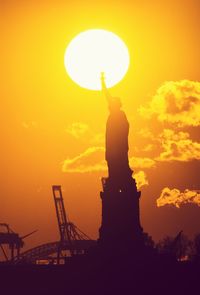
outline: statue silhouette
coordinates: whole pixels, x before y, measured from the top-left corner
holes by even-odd
[[[133,171],[129,168],[128,151],[129,147],[128,145],[129,123],[127,119],[126,114],[121,109],[121,102],[119,98],[111,96],[106,87],[104,74],[102,72],[101,76],[101,80],[102,90],[107,100],[110,114],[109,114],[106,125],[106,149],[105,158],[107,162],[109,178],[110,180],[119,184],[124,182],[124,180],[131,177]]]
[[[121,104],[120,99],[111,96],[106,87],[104,75],[102,72],[101,79],[102,91],[107,99],[109,110],[109,114],[106,125],[106,151],[105,156],[108,167],[108,178],[102,178],[103,191],[100,192],[100,196],[102,201],[102,219],[101,226],[99,230],[99,244],[106,248],[109,247],[117,249],[119,247],[123,248],[132,247],[140,247],[142,243],[143,230],[140,224],[139,203],[141,192],[137,191],[136,183],[132,175],[133,172],[129,166],[128,153],[129,146],[128,145],[129,123],[125,114],[121,109]]]

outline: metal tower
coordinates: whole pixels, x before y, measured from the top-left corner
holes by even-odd
[[[60,235],[60,240],[61,242],[66,240],[70,241],[71,240],[68,229],[68,225],[67,218],[62,195],[61,186],[55,185],[52,186],[52,187],[54,199],[56,211],[57,218]]]
[[[53,185],[52,188],[54,200],[56,211],[57,218],[60,236],[60,242],[58,248],[57,257],[58,265],[59,263],[62,252],[63,248],[64,250],[66,242],[71,255],[72,256],[76,254],[80,254],[81,251],[77,250],[74,249],[76,249],[75,245],[77,241],[84,240],[91,240],[90,238],[79,229],[71,222],[69,220],[66,213],[65,209],[64,204],[61,187],[60,185]]]
[[[37,230],[23,236],[19,236],[19,234],[14,232],[7,223],[0,223],[0,227],[3,227],[5,231],[1,232],[0,230],[0,248],[2,251],[4,257],[7,262],[13,263],[15,255],[18,259],[20,255],[20,249],[24,246],[24,242],[23,239],[24,239],[36,232]],[[3,246],[6,245],[9,247],[10,251],[10,255],[7,255],[7,254]],[[16,256],[15,254],[16,251]]]
[[[96,240],[92,240],[84,233],[71,222],[69,220],[65,210],[63,197],[62,196],[61,185],[53,185],[52,188],[57,217],[58,225],[60,236],[60,240],[52,242],[39,245],[22,253],[18,256],[14,256],[14,263],[17,264],[29,263],[34,264],[49,264],[55,263],[60,264],[62,260],[62,262],[66,263],[69,256],[73,256],[77,254],[83,254],[87,252],[89,248],[96,246]]]

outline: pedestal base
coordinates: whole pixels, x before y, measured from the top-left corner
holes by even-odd
[[[139,200],[141,193],[137,190],[134,178],[130,178],[124,185],[120,190],[117,185],[108,178],[102,180],[103,186],[103,190],[100,194],[102,201],[102,222],[101,226],[99,230],[99,244],[105,247],[113,248],[130,247],[138,247],[142,246],[143,240],[143,230],[140,224],[139,207]]]

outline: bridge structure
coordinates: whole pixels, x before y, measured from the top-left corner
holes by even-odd
[[[73,248],[67,241],[63,243],[61,248],[60,241],[50,242],[51,243],[42,244],[34,248],[28,250],[22,253],[21,253],[19,257],[15,257],[15,261],[14,259],[15,264],[62,264],[66,262],[68,257],[71,257],[71,255],[66,255],[66,252],[70,253],[71,249],[72,250],[74,251],[74,255],[78,255],[83,254],[90,248],[96,245],[96,241],[94,240],[76,240],[73,244]],[[59,261],[58,258],[58,251],[59,253]]]
[[[87,253],[88,249],[96,245],[96,241],[91,239],[84,233],[75,225],[71,222],[70,222],[65,209],[64,202],[60,185],[53,185],[52,188],[53,195],[57,218],[60,237],[60,240],[48,243],[42,244],[34,248],[28,250],[22,253],[14,258],[14,263],[17,264],[21,263],[22,264],[26,263],[29,264],[64,264],[67,260],[70,257]]]
[[[19,257],[21,248],[23,248],[24,244],[24,239],[36,232],[37,230],[23,236],[21,236],[17,233],[12,230],[10,226],[6,223],[0,223],[0,227],[5,229],[2,231],[0,231],[0,248],[3,254],[3,256],[6,262],[13,262],[15,257]],[[4,247],[6,246],[10,249],[9,254]]]

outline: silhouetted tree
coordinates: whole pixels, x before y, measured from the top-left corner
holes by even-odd
[[[152,238],[148,233],[144,232],[143,234],[143,238],[145,246],[146,246],[150,248],[154,248],[155,247],[155,243]]]
[[[157,243],[156,247],[159,253],[164,254],[171,254],[171,246],[174,239],[172,237],[168,236],[165,237]]]
[[[194,239],[194,246],[195,256],[199,258],[200,260],[200,233],[196,235]]]
[[[182,234],[182,232],[180,232],[175,238],[168,236],[167,236],[163,239],[157,243],[156,247],[159,253],[169,255],[177,259],[178,260],[185,259],[183,258],[188,259],[190,256],[191,258],[192,248],[192,243],[186,235]]]

